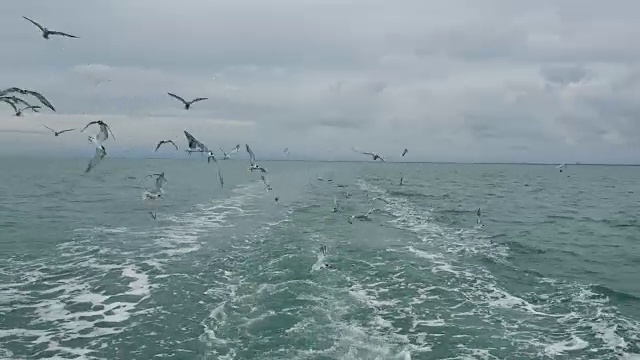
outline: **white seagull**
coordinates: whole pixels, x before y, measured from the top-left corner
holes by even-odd
[[[100,126],[99,134],[104,133],[104,137],[103,141],[107,140],[109,138],[109,134],[110,132],[115,141],[115,136],[108,125],[104,122],[100,120],[96,121],[92,121],[87,124],[81,131],[82,132],[88,127],[93,124],[96,124]]]
[[[234,148],[227,153],[221,146],[220,149],[223,154],[222,160],[226,160],[230,159],[231,155],[239,151],[240,145],[241,144],[237,144]]]
[[[264,173],[268,172],[267,171],[266,169],[257,165],[255,161],[255,156],[253,152],[248,144],[246,144],[246,150],[249,154],[250,158],[250,163],[251,165],[249,169],[251,171],[259,170]]]
[[[34,25],[38,27],[42,32],[42,37],[48,40],[50,35],[56,35],[73,38],[79,38],[76,36],[65,33],[57,31],[50,30],[42,26],[38,23],[24,16],[22,17]]]
[[[383,162],[385,162],[385,160],[379,155],[374,152],[365,152],[354,149],[352,149],[353,151],[358,152],[365,155],[369,155],[372,156],[373,160],[380,160]]]
[[[198,98],[196,98],[190,101],[187,101],[181,97],[172,93],[168,93],[168,95],[176,99],[181,101],[184,104],[185,110],[189,110],[191,106],[193,103],[209,99],[204,97]]]
[[[30,95],[35,97],[44,105],[53,111],[55,111],[55,109],[51,103],[41,94],[35,91],[23,89],[14,87],[3,90],[0,91],[0,97],[2,97],[9,93],[13,93],[17,92],[23,95]],[[29,104],[25,101],[21,99],[14,97],[9,97],[15,102],[20,102],[28,106]]]
[[[207,147],[201,142],[199,141],[192,135],[185,130],[184,133],[188,141],[188,150],[185,150],[190,154],[193,152],[199,152],[203,153],[208,151]]]
[[[106,126],[100,126],[100,129],[98,133],[95,137],[89,136],[88,138],[90,143],[94,144],[96,148],[94,157],[90,161],[86,169],[85,168],[85,173],[87,173],[93,169],[106,155],[106,149],[103,145],[104,141],[108,138],[108,132]]]

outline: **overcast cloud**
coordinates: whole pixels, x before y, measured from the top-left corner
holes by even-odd
[[[99,2],[82,0],[22,0],[4,3],[0,21],[3,51],[0,57],[0,88],[15,86],[41,91],[56,105],[57,112],[14,118],[9,107],[0,105],[0,155],[28,151],[67,154],[93,151],[84,134],[70,133],[55,139],[41,124],[56,128],[81,127],[88,121],[102,119],[110,123],[117,139],[106,144],[112,154],[150,155],[156,141],[170,137],[183,146],[185,128],[213,149],[248,142],[259,157],[280,157],[284,148],[289,146],[293,158],[354,159],[351,148],[372,149],[396,159],[406,146],[410,151],[407,161],[452,161],[637,162],[640,157],[640,45],[639,2],[635,0],[604,1],[422,0],[245,0],[223,1],[195,0],[112,0]],[[80,39],[53,38],[47,42],[22,16],[27,16],[52,29],[79,35]],[[210,97],[184,112],[180,103],[167,96],[168,90],[187,98]]]

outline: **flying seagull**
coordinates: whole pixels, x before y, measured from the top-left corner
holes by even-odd
[[[155,188],[152,192],[159,194],[163,194],[164,192],[163,188],[165,183],[167,182],[164,172],[160,173],[150,174],[144,177],[147,178],[155,176],[156,176],[156,179]],[[149,191],[149,190],[145,188],[145,190]]]
[[[564,168],[565,170],[567,166],[565,165],[567,164],[562,164],[558,166],[555,168],[561,172],[563,172]]]
[[[44,127],[48,129],[52,132],[53,132],[56,137],[65,132],[67,132],[75,130],[75,128],[73,129],[68,129],[60,131],[56,131],[45,125],[43,125]]]
[[[380,160],[383,162],[385,162],[385,160],[380,156],[374,152],[365,152],[354,149],[351,150],[361,153],[365,155],[371,155],[374,161],[379,159]]]
[[[375,208],[371,208],[367,213],[358,215],[351,215],[351,217],[347,218],[347,221],[351,224],[352,224],[354,219],[357,219],[363,221],[371,221],[371,218],[370,220],[369,216],[373,211],[378,210]]]
[[[87,124],[81,131],[82,132],[88,127],[91,125],[96,124],[100,126],[100,133],[104,132],[105,136],[103,140],[101,141],[104,141],[109,138],[109,134],[110,132],[115,141],[115,136],[112,132],[110,128],[106,123],[101,120],[97,120],[99,121],[92,121]]]
[[[196,102],[204,100],[206,100],[209,98],[197,98],[190,101],[187,101],[185,100],[181,97],[172,93],[168,93],[168,95],[174,98],[179,100],[184,104],[185,108],[185,110],[189,110],[191,105]]]
[[[55,111],[55,109],[51,103],[41,94],[35,91],[22,89],[15,87],[14,87],[3,90],[0,91],[0,97],[4,96],[7,94],[17,92],[23,95],[30,95],[35,97],[44,105],[53,111]],[[28,103],[21,99],[13,97],[15,103],[17,101],[24,103],[25,105],[29,105]]]
[[[103,145],[104,141],[108,138],[108,131],[106,126],[100,126],[100,129],[98,133],[95,137],[89,136],[88,138],[91,143],[95,145],[96,148],[94,157],[90,161],[86,169],[85,168],[85,173],[87,173],[93,169],[106,155],[106,150]]]
[[[208,151],[207,147],[201,142],[196,139],[196,138],[185,130],[184,133],[188,141],[188,150],[185,150],[191,154],[191,152],[199,152],[203,153],[207,151]]]
[[[249,169],[251,171],[259,170],[264,173],[265,173],[268,171],[262,167],[258,166],[255,161],[255,156],[253,152],[248,144],[246,144],[246,150],[249,154],[250,158],[250,163],[251,165]]]
[[[289,155],[290,154],[289,149],[288,147],[284,149],[284,153],[287,155]]]
[[[231,159],[230,158],[233,153],[239,152],[240,144],[237,144],[228,154],[221,146],[220,150],[222,151],[223,155],[222,161],[223,160]]]
[[[408,152],[408,149],[406,148],[405,148],[402,153],[403,158]]]
[[[176,149],[177,150],[178,150],[178,146],[171,140],[163,140],[159,142],[158,143],[155,149],[155,152],[157,152],[161,145],[168,143],[172,144]]]
[[[41,107],[36,105],[37,106],[31,105],[29,105],[21,109],[17,109],[15,116],[20,117],[25,110],[32,110],[32,111],[37,113],[38,111]]]
[[[36,22],[24,16],[22,17],[27,20],[39,28],[42,32],[42,37],[48,40],[50,35],[56,35],[73,38],[79,38],[76,36],[65,33],[57,31],[50,30],[42,26]]]
[[[272,188],[268,182],[265,176],[263,175],[261,175],[261,179],[264,184],[266,188],[266,190],[272,190]]]
[[[218,175],[219,181],[221,185],[221,187],[224,187],[224,179],[219,168],[218,169]]]

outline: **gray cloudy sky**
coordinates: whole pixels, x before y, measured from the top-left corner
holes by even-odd
[[[0,60],[0,87],[17,86],[41,91],[56,105],[58,112],[14,118],[8,106],[0,106],[0,154],[11,154],[35,143],[33,150],[64,153],[93,152],[84,134],[74,133],[55,139],[40,123],[56,128],[80,127],[89,120],[102,119],[110,123],[117,140],[107,144],[111,154],[149,155],[157,139],[173,138],[183,145],[185,128],[211,147],[250,143],[259,157],[277,157],[288,146],[294,158],[353,159],[351,148],[372,149],[397,159],[405,146],[410,150],[407,160],[454,161],[640,162],[640,33],[638,0],[567,0],[563,1],[463,0],[245,0],[223,1],[197,0],[111,0],[107,1],[65,0],[22,0],[3,3],[0,22],[3,51]],[[52,29],[79,35],[80,39],[53,38],[44,41],[37,28],[22,19],[23,14]],[[165,94],[169,90],[187,98],[210,97],[187,111]]]

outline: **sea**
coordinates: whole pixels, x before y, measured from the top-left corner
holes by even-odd
[[[239,159],[208,163],[205,156],[194,155],[186,159],[121,159],[108,157],[88,174],[83,174],[88,159],[0,158],[0,359],[558,359],[640,359],[640,166],[571,166],[561,173],[552,165],[497,165],[343,162],[263,161],[270,191],[257,173],[248,171],[248,161]],[[163,199],[143,200],[143,192],[154,187],[154,178],[145,175],[162,172],[166,178]],[[223,187],[218,180],[218,168],[225,179]]]

